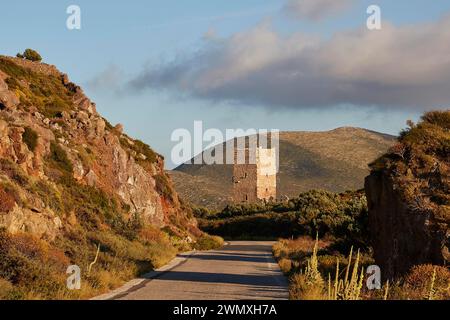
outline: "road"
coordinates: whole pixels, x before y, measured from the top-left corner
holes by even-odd
[[[144,280],[138,285],[127,290],[115,296],[114,299],[123,300],[171,300],[175,299],[190,300],[240,300],[245,299],[254,300],[288,299],[288,283],[272,256],[271,249],[273,242],[265,241],[231,241],[229,244],[218,250],[203,252],[196,252],[187,259],[176,266],[149,279]]]

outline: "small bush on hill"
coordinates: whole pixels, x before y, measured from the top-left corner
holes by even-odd
[[[68,158],[67,154],[61,146],[55,142],[51,142],[50,151],[50,155],[49,159],[50,163],[56,167],[58,169],[66,173],[71,173],[73,170],[72,164]]]
[[[0,187],[0,213],[7,213],[13,209],[15,205],[15,199],[13,195],[12,195],[8,192],[1,186]]]
[[[36,51],[32,49],[26,49],[23,54],[18,53],[17,56],[19,58],[24,58],[31,61],[38,62],[42,61],[42,58],[40,54]]]

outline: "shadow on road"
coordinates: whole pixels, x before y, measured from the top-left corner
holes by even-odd
[[[160,281],[182,281],[221,284],[229,284],[248,285],[257,287],[272,288],[279,288],[284,290],[285,288],[274,279],[276,278],[265,275],[255,275],[247,274],[243,275],[237,274],[228,274],[216,273],[198,272],[176,271],[170,271],[157,278]]]
[[[201,255],[196,255],[191,257],[191,259],[207,260],[211,260],[234,261],[253,262],[260,263],[266,263],[271,255],[267,254],[254,255],[234,254],[217,254],[213,253],[215,254]]]

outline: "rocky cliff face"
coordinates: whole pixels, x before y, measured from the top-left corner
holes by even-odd
[[[390,152],[372,164],[372,172],[365,180],[365,188],[368,201],[369,215],[369,224],[376,263],[381,267],[383,278],[393,278],[403,274],[415,265],[430,263],[437,265],[448,265],[450,258],[450,176],[449,172],[450,150],[450,111],[425,114],[421,123],[402,133],[398,145],[392,148]]]
[[[67,77],[52,66],[9,57],[0,57],[0,197],[13,199],[8,206],[0,206],[0,226],[11,232],[25,231],[52,240],[69,224],[80,220],[80,213],[64,206],[68,186],[74,184],[100,191],[118,203],[126,220],[138,217],[141,222],[159,227],[167,227],[180,236],[187,237],[199,233],[195,222],[182,207],[169,179],[164,172],[164,159],[142,142],[132,139],[122,132],[121,126],[113,127],[96,112],[95,104],[86,97],[81,88],[69,81]],[[45,200],[52,194],[57,200]]]

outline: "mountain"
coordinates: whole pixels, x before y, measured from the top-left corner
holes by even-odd
[[[169,176],[164,172],[164,159],[143,142],[131,138],[124,133],[121,125],[111,126],[96,110],[95,104],[86,97],[80,87],[69,81],[68,77],[51,65],[22,59],[0,56],[0,298],[79,298],[88,297],[109,289],[143,272],[159,266],[173,258],[179,248],[188,248],[201,234],[191,212],[181,204]],[[78,265],[83,273],[83,291],[71,291],[66,288],[66,270],[69,265]],[[97,263],[91,270],[85,269],[93,260]]]
[[[291,197],[297,197],[299,193],[313,189],[321,189],[334,192],[339,192],[363,188],[365,178],[369,172],[368,164],[388,150],[395,142],[396,137],[360,128],[345,127],[325,132],[280,132],[280,169],[277,180],[278,188],[278,197],[286,196]],[[192,160],[187,163],[182,165],[169,172],[175,184],[177,190],[183,198],[195,204],[213,209],[219,209],[231,202],[232,180],[232,165],[192,165]]]

